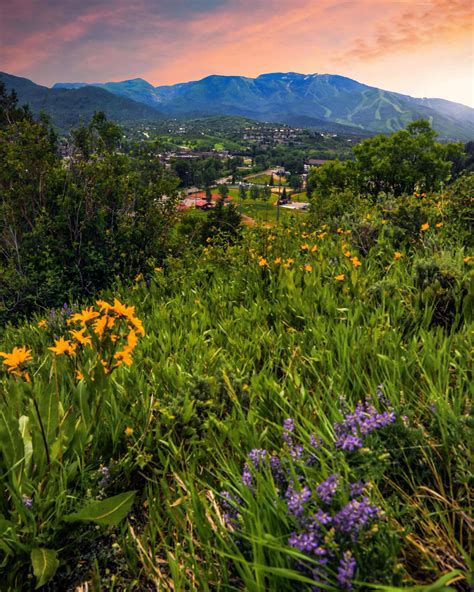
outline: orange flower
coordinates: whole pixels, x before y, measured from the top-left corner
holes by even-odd
[[[358,258],[359,257],[356,256],[352,257],[351,261],[354,266],[355,267],[357,268],[362,265],[362,264]]]
[[[309,250],[309,245],[306,243],[302,245],[301,244],[300,248],[302,251],[307,250]]]
[[[423,223],[421,227],[421,231],[423,231],[423,232],[429,229],[429,224],[427,223]]]
[[[282,261],[281,257],[277,257],[276,259],[275,257],[274,264],[278,265],[282,263]]]
[[[109,316],[105,315],[96,320],[93,325],[93,329],[96,334],[98,335],[99,339],[102,339],[108,324],[108,317]]]
[[[70,331],[71,336],[82,345],[87,345],[91,346],[92,344],[92,340],[90,336],[85,336],[84,333],[86,329],[84,328],[81,330],[74,330]]]
[[[118,360],[117,361],[117,367],[123,364],[126,364],[127,366],[131,366],[133,362],[130,350],[126,347],[124,350],[116,352],[114,355],[114,359]]]
[[[394,254],[394,259],[396,260],[401,259],[399,258],[403,257],[403,254],[401,252],[397,251]]]
[[[84,327],[87,322],[93,319],[97,318],[100,314],[98,312],[94,311],[92,307],[88,307],[81,311],[81,313],[76,313],[72,315],[68,321],[68,325],[79,321]]]
[[[263,267],[268,266],[267,260],[264,257],[260,257],[258,262],[260,267]]]
[[[467,263],[472,259],[472,256],[467,256],[466,257],[465,256],[463,260],[466,264]]]
[[[111,308],[116,314],[119,318],[121,317],[129,319],[129,318],[134,316],[135,312],[135,307],[131,306],[127,307],[126,305],[121,303],[116,297],[114,300],[114,304]]]
[[[24,364],[32,359],[31,354],[31,350],[24,346],[20,347],[14,347],[10,353],[4,352],[0,352],[0,356],[4,358],[3,364],[7,367],[7,372],[13,375],[23,378],[29,383],[30,379],[29,375],[23,367]]]
[[[41,320],[37,323],[37,327],[39,328],[43,328],[47,326],[47,321],[43,319]]]
[[[438,223],[434,226],[439,229],[440,228],[442,228],[444,224],[441,222],[439,223]]]
[[[304,265],[303,269],[308,272],[312,272],[313,268],[310,264],[305,264],[307,265]]]
[[[311,252],[313,252],[313,253],[317,251],[318,250],[318,246],[316,245],[315,245],[311,248]]]
[[[347,251],[344,253],[345,257],[350,258],[352,257],[352,255],[350,251]]]
[[[64,337],[61,337],[57,340],[55,340],[55,346],[47,348],[58,356],[59,356],[64,354],[70,356],[74,355],[77,345],[73,343],[69,340],[65,340]]]
[[[345,280],[345,276],[344,274],[340,274],[336,276],[335,275],[335,279],[338,281],[343,282]]]

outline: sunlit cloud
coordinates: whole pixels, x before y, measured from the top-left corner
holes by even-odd
[[[414,95],[441,96],[473,105],[472,87],[473,69],[472,26],[473,8],[471,0],[426,0],[422,2],[379,0],[253,0],[120,0],[3,0],[0,9],[0,69],[49,85],[57,81],[81,81],[90,82],[142,77],[155,84],[170,84],[199,78],[211,74],[236,74],[250,76],[272,71],[296,71],[308,73],[335,73],[353,77],[369,84]]]

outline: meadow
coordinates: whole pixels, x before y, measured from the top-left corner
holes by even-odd
[[[416,195],[407,200],[408,214],[368,204],[356,222],[322,224],[309,216],[268,228],[263,225],[243,229],[240,241],[217,236],[202,247],[190,248],[130,285],[117,285],[98,299],[44,312],[28,322],[1,328],[0,413],[1,483],[4,494],[0,500],[0,569],[2,590],[381,590],[469,590],[472,468],[469,461],[469,432],[472,428],[472,257],[447,200],[439,195]],[[411,214],[422,211],[421,225]]]

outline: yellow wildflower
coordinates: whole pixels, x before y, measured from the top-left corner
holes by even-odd
[[[121,317],[129,319],[134,316],[135,312],[135,306],[127,306],[119,301],[116,297],[114,300],[114,304],[111,309],[119,318]]]
[[[304,243],[304,244],[300,246],[300,248],[302,251],[309,250],[309,245],[306,243]]]
[[[310,264],[305,264],[307,265],[304,265],[303,269],[308,272],[312,272],[313,268]]]
[[[341,282],[345,280],[345,276],[344,274],[340,274],[336,276],[335,277],[336,280]]]
[[[108,324],[108,317],[109,316],[105,315],[96,320],[93,325],[93,329],[96,334],[98,335],[99,339],[102,339]]]
[[[396,260],[401,259],[399,258],[403,257],[403,254],[401,252],[397,251],[394,254],[394,259]]]
[[[382,219],[381,222],[382,225],[385,225],[389,222],[385,219]]]
[[[132,435],[134,431],[133,428],[130,427],[126,427],[124,431],[124,432],[126,436],[130,436]]]
[[[70,356],[74,355],[77,345],[73,343],[69,340],[64,339],[64,337],[60,337],[57,341],[56,339],[54,347],[47,348],[58,356],[59,356],[64,354]]]
[[[421,231],[425,231],[429,229],[429,224],[427,223],[423,223],[421,227]]]
[[[466,264],[467,263],[472,259],[472,256],[467,256],[466,257],[465,256],[463,260]]]
[[[4,358],[3,364],[7,367],[7,372],[13,375],[24,378],[27,382],[31,381],[29,375],[23,367],[22,369],[23,364],[24,364],[32,359],[31,352],[32,350],[27,348],[25,345],[21,347],[14,347],[10,353],[6,352],[0,352],[0,356]]]
[[[258,263],[260,267],[263,267],[268,266],[267,260],[263,257],[260,257]]]
[[[156,267],[155,269],[154,267],[154,271],[157,273],[161,273],[163,270],[164,269],[160,267]]]
[[[83,326],[88,322],[93,319],[97,318],[100,314],[98,312],[94,311],[92,307],[88,307],[81,311],[81,313],[74,313],[68,321],[68,325],[69,324],[80,321]]]
[[[74,330],[70,331],[71,336],[82,345],[87,345],[91,346],[92,344],[92,340],[90,336],[85,336],[84,333],[86,329],[84,328],[81,330]]]
[[[127,346],[123,350],[119,351],[117,351],[114,355],[114,359],[117,360],[117,366],[124,364],[128,366],[131,366],[133,362],[131,355],[131,352]]]
[[[37,327],[39,328],[43,328],[47,326],[47,322],[44,318],[37,323]]]
[[[275,257],[274,264],[278,265],[282,263],[282,259],[281,257],[277,257],[276,259]]]
[[[318,246],[316,245],[315,245],[311,248],[311,252],[313,252],[313,253],[317,251],[318,250]]]
[[[349,258],[353,256],[352,255],[350,251],[347,251],[344,253],[345,257]]]
[[[338,228],[336,232],[339,234],[343,234],[344,232],[345,231],[341,228]]]
[[[362,265],[360,261],[357,256],[353,256],[355,257],[352,257],[351,261],[354,266],[355,267],[357,268]]]
[[[79,370],[77,369],[75,373],[77,381],[78,380],[83,380],[84,378],[84,377],[83,373]]]
[[[441,222],[439,224],[438,222],[435,226],[437,229],[438,227],[438,229],[443,227],[443,223]]]

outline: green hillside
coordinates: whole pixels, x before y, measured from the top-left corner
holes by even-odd
[[[4,83],[7,89],[15,89],[22,104],[28,104],[35,115],[43,111],[52,118],[54,124],[60,131],[65,131],[85,120],[89,120],[95,111],[104,111],[109,118],[121,123],[153,121],[159,120],[161,116],[159,112],[147,106],[129,99],[118,96],[102,89],[91,86],[74,89],[51,89],[36,84],[27,79],[14,76],[0,72],[0,82]]]

